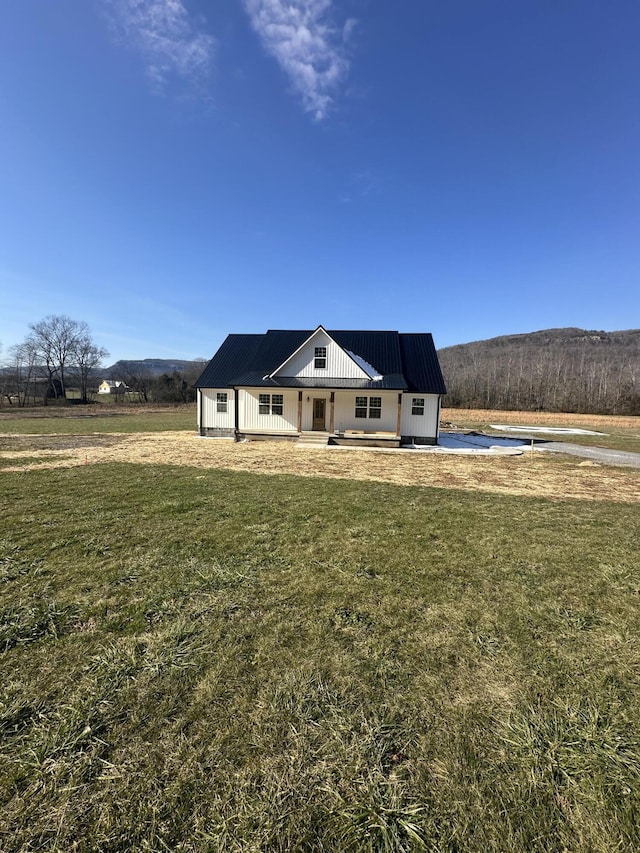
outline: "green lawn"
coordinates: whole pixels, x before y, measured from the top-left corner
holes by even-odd
[[[149,411],[143,407],[133,409],[130,413],[110,412],[95,414],[95,408],[89,413],[75,409],[52,409],[51,414],[46,413],[46,409],[39,409],[39,416],[30,417],[5,410],[0,413],[0,433],[41,435],[60,434],[86,435],[96,433],[131,433],[197,429],[197,417],[195,405],[157,411]]]
[[[632,851],[640,848],[640,573],[637,505],[546,500],[366,483],[166,467],[105,465],[1,475],[0,522],[0,848],[4,851],[598,851]]]

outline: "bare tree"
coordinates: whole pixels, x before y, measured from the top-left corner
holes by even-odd
[[[96,368],[108,353],[93,342],[87,322],[74,320],[65,315],[49,315],[42,320],[29,326],[31,331],[24,342],[14,349],[14,353],[17,375],[24,376],[26,370],[27,382],[39,378],[38,373],[44,380],[45,392],[43,396],[45,404],[50,396],[65,398],[68,378],[73,374],[77,377],[84,403],[88,398],[88,384],[92,368]]]
[[[35,404],[39,384],[46,395],[46,383],[42,378],[38,362],[38,354],[28,340],[10,348],[10,362],[8,366],[8,379],[5,392],[10,402],[12,402],[12,397],[16,398],[19,406],[23,407],[28,404],[30,397]]]
[[[130,390],[137,392],[140,403],[147,403],[149,400],[149,396],[153,380],[152,372],[142,362],[130,361],[120,361],[119,364],[122,378]]]
[[[92,372],[95,368],[99,367],[103,359],[107,358],[109,354],[106,349],[98,347],[87,333],[79,336],[75,343],[72,355],[74,364],[74,372],[76,373],[81,395],[82,402],[88,402],[89,382]]]
[[[56,396],[66,396],[66,372],[80,337],[90,334],[86,323],[75,321],[65,315],[50,315],[37,323],[30,325],[31,333],[28,340],[35,349],[42,363],[46,369],[50,387],[49,392]]]

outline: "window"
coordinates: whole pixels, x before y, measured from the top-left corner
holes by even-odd
[[[412,415],[424,416],[425,398],[412,398]]]
[[[270,415],[270,394],[259,394],[259,415]]]
[[[356,397],[355,404],[355,418],[364,418],[381,419],[382,397]]]
[[[216,409],[218,413],[226,413],[227,411],[228,396],[226,392],[217,392],[217,405]]]
[[[272,394],[272,404],[271,409],[273,415],[283,415],[283,394]]]
[[[355,418],[367,418],[367,397],[356,397],[355,406]]]
[[[326,369],[326,355],[327,351],[326,347],[315,347],[314,358],[314,369]]]
[[[259,415],[283,415],[283,394],[259,394]]]

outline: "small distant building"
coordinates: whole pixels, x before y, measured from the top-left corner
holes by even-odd
[[[127,385],[123,381],[117,380],[103,380],[98,389],[98,394],[124,394],[128,389]]]

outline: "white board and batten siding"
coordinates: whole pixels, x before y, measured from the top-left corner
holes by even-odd
[[[273,376],[309,378],[350,378],[365,379],[369,378],[362,368],[340,347],[323,330],[319,330],[275,372]],[[315,347],[324,347],[326,351],[326,368],[315,368]]]
[[[401,435],[410,437],[437,438],[439,417],[439,396],[434,394],[410,393],[403,393],[402,397],[401,420]],[[423,415],[412,413],[414,399],[419,400],[424,400],[424,411]]]
[[[384,432],[391,432],[395,434],[397,426],[397,405],[398,391],[380,391],[369,389],[359,390],[339,391],[335,392],[334,413],[334,431],[357,430]],[[368,404],[369,398],[375,397],[381,398],[381,418],[356,418],[355,414],[357,397],[367,397],[367,415],[369,411]]]
[[[298,391],[284,388],[258,388],[254,389],[238,389],[239,415],[239,428],[246,431],[257,430],[275,432],[297,432],[298,414]],[[269,394],[271,401],[274,393],[283,397],[282,415],[270,413],[266,414],[260,414],[260,395]]]
[[[198,428],[206,427],[224,430],[234,430],[234,390],[229,388],[213,389],[199,389],[200,398],[198,408]],[[226,407],[223,401],[226,394]]]

